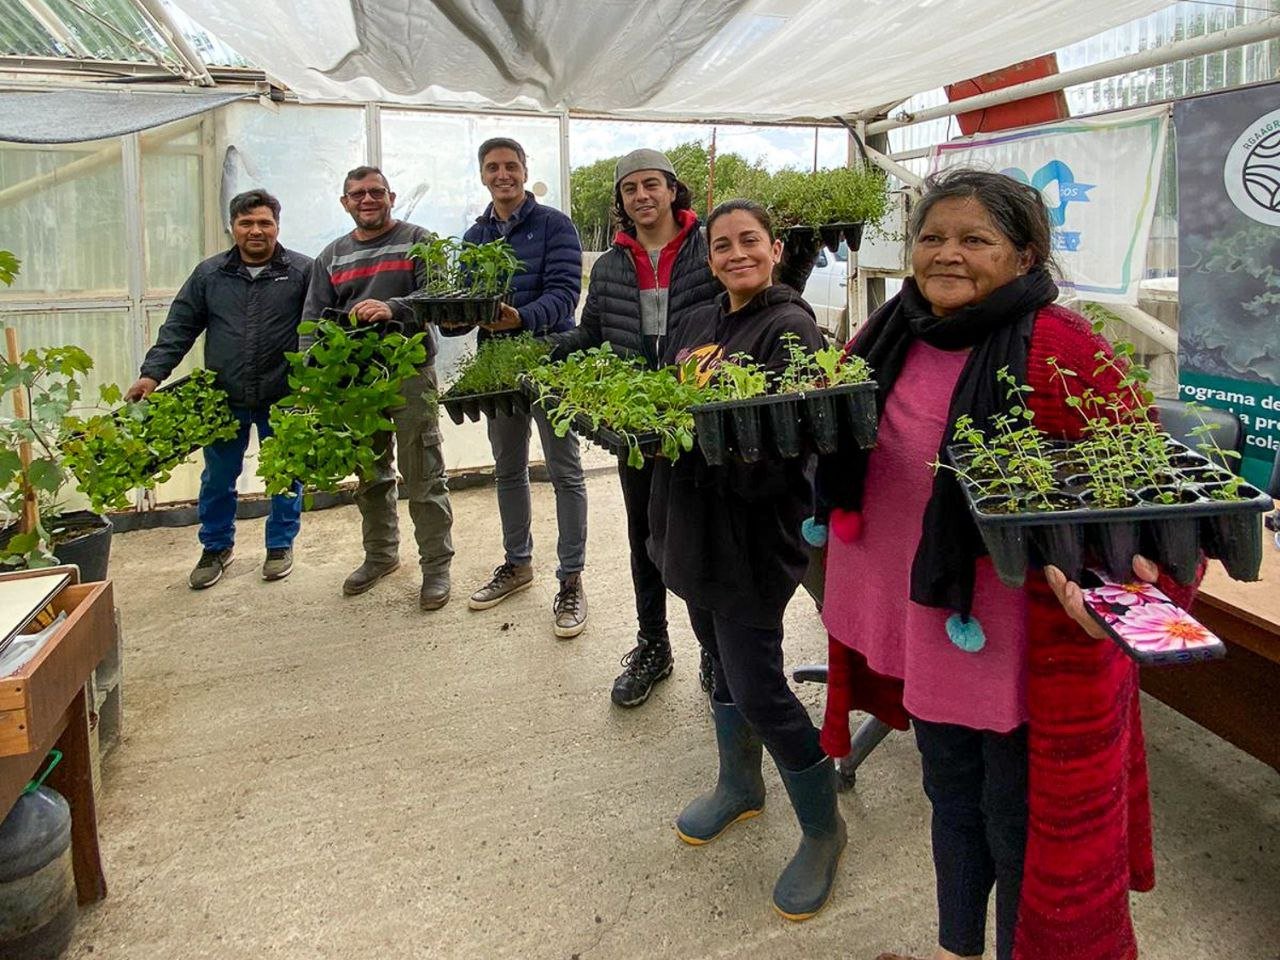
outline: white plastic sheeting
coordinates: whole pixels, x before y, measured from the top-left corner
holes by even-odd
[[[430,0],[170,0],[194,20],[305,98],[579,111],[650,118],[777,119],[832,116],[869,108],[1042,54],[1165,7],[1164,0],[876,0]]]

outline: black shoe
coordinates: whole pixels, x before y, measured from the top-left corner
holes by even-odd
[[[711,654],[704,648],[700,648],[700,663],[698,679],[702,691],[710,698],[714,684],[714,663]]]
[[[611,693],[612,702],[623,707],[632,707],[641,705],[648,699],[654,684],[669,677],[674,666],[669,640],[665,637],[650,639],[642,635],[637,637],[637,645],[621,659],[624,670],[615,680]]]
[[[233,551],[230,547],[223,550],[204,550],[198,562],[189,575],[189,585],[191,589],[196,590],[206,589],[217,583],[221,578],[225,569],[233,560]]]

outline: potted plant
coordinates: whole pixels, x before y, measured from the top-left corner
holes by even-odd
[[[1098,353],[1099,367],[1111,366],[1121,375],[1115,392],[1106,396],[1070,389],[1076,373],[1049,360],[1083,426],[1080,438],[1073,442],[1053,441],[1036,428],[1025,394],[1031,390],[1003,370],[998,374],[1006,386],[1007,409],[983,428],[964,417],[955,423],[955,442],[947,450],[947,462],[934,465],[956,472],[998,574],[1010,587],[1022,584],[1029,561],[1054,565],[1074,580],[1089,563],[1101,564],[1112,579],[1129,580],[1133,555],[1145,552],[1180,582],[1191,583],[1202,551],[1221,560],[1232,578],[1256,581],[1262,557],[1262,532],[1256,514],[1272,509],[1271,498],[1213,462],[1207,454],[1223,456],[1206,425],[1199,433],[1198,451],[1190,449],[1162,432],[1150,416],[1145,370],[1132,361],[1132,346],[1120,343],[1114,359]]]
[[[499,316],[499,308],[521,263],[510,244],[500,239],[481,245],[450,237],[436,237],[428,241],[416,243],[409,250],[409,256],[423,262],[426,279],[421,289],[405,299],[422,322],[451,327],[467,327],[493,322]]]
[[[348,476],[370,477],[379,455],[373,444],[377,435],[395,429],[387,411],[402,403],[401,386],[426,359],[425,332],[406,337],[398,333],[381,333],[376,327],[359,327],[352,315],[338,320],[303,321],[298,333],[315,337],[307,351],[287,354],[291,367],[289,381],[291,392],[271,410],[270,421],[274,433],[261,444],[258,471],[269,495],[289,493],[299,481],[307,493],[335,490]]]
[[[461,425],[466,417],[477,422],[481,413],[491,417],[498,413],[509,415],[514,411],[528,412],[527,396],[520,389],[520,378],[545,360],[549,349],[547,343],[527,334],[491,338],[480,344],[474,353],[463,356],[456,379],[440,397],[440,402],[455,423]]]
[[[765,205],[783,232],[819,233],[824,244],[834,253],[843,237],[852,251],[859,250],[864,226],[879,223],[888,210],[888,185],[885,175],[869,165],[840,167],[808,173],[787,169],[778,172],[769,179],[765,192]]]

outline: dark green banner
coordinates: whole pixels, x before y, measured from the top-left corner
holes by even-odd
[[[1179,361],[1181,398],[1239,413],[1246,428],[1243,473],[1251,483],[1265,486],[1280,444],[1280,84],[1268,84],[1178,102],[1174,109],[1178,164],[1179,232]]]

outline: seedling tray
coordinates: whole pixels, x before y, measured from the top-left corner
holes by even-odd
[[[499,296],[481,297],[463,296],[430,296],[417,291],[403,299],[410,306],[419,323],[450,327],[468,327],[495,322],[498,318],[503,297]]]
[[[1052,495],[1062,508],[1013,512],[991,509],[1010,500],[1005,494],[984,497],[978,487],[960,478],[968,503],[1000,579],[1010,587],[1022,586],[1030,564],[1056,566],[1077,582],[1085,566],[1099,564],[1114,581],[1131,580],[1133,555],[1147,555],[1182,585],[1193,582],[1201,551],[1221,561],[1231,577],[1245,582],[1258,580],[1263,550],[1262,524],[1258,515],[1274,508],[1271,497],[1249,484],[1240,485],[1237,500],[1214,500],[1211,492],[1232,474],[1173,440],[1175,475],[1167,489],[1180,489],[1181,503],[1165,504],[1152,499],[1158,491],[1149,487],[1132,491],[1133,506],[1110,508],[1090,507],[1085,489],[1089,477],[1081,475],[1064,478],[1062,492]],[[952,467],[966,463],[965,450],[951,445],[946,452]]]
[[[691,408],[699,446],[708,464],[721,465],[733,458],[750,463],[766,460],[790,459],[811,451],[826,454],[853,447],[867,449],[874,446],[878,421],[875,401],[876,383],[869,382],[795,393],[782,393],[747,399],[696,405]]]
[[[465,419],[478,422],[482,414],[491,418],[497,415],[510,416],[516,413],[529,413],[529,400],[524,392],[516,388],[506,390],[458,396],[442,395],[440,399],[441,404],[455,424],[462,425]]]
[[[801,225],[783,229],[780,233],[790,236],[803,243],[806,238],[811,238],[817,233],[825,247],[833,253],[837,252],[843,238],[851,251],[858,252],[860,248],[864,225],[862,222],[848,222],[846,223],[832,223],[816,226]]]
[[[574,418],[574,431],[592,443],[625,460],[629,455],[631,446],[626,437],[602,423],[598,426],[593,426],[590,418],[584,414],[577,414]],[[662,446],[661,437],[656,433],[635,434],[635,444],[644,458],[651,458],[660,454]]]

